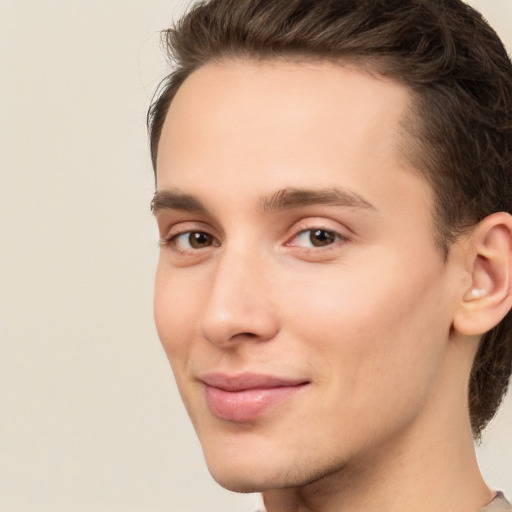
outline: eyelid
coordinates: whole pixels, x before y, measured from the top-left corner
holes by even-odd
[[[206,232],[218,239],[217,232],[210,224],[196,220],[179,220],[177,221],[169,221],[164,224],[159,225],[160,239],[169,239],[176,235],[192,231]]]
[[[323,228],[319,228],[315,227],[315,228],[306,229],[299,232],[292,238],[295,240],[303,237],[305,234],[309,233],[311,234],[320,231],[331,234],[333,235],[334,239],[331,243],[324,245],[326,247],[344,239],[343,235],[333,230]],[[319,248],[322,246],[313,246]],[[297,244],[298,247],[302,245]]]
[[[293,224],[289,231],[291,231],[291,235],[287,237],[287,240],[284,245],[288,245],[290,241],[305,232],[317,230],[322,230],[336,234],[342,239],[349,239],[352,232],[350,229],[335,221],[331,221],[325,218],[313,217],[311,218],[303,219]]]
[[[209,225],[202,222],[192,221],[181,221],[183,222],[178,222],[165,229],[160,230],[166,234],[164,235],[160,235],[159,244],[160,247],[167,247],[171,246],[175,252],[184,254],[196,252],[200,252],[200,249],[190,249],[188,250],[184,249],[180,250],[174,242],[177,238],[190,233],[204,233],[211,237],[216,243],[206,247],[203,249],[207,249],[210,247],[216,247],[220,246],[220,239],[215,230]]]
[[[347,237],[335,230],[321,227],[313,227],[299,231],[292,236],[285,244],[288,247],[296,250],[318,252],[332,250],[339,247],[340,243],[346,243],[349,239]],[[309,244],[303,245],[298,242],[299,238],[305,235],[307,232],[324,231],[333,235],[335,239],[331,242],[324,245],[319,245]]]
[[[352,241],[351,230],[338,222],[323,218],[308,218],[297,222],[292,228],[292,233],[286,240],[284,244],[284,249],[291,252],[297,258],[306,261],[319,263],[337,260],[345,249],[348,244]],[[314,231],[321,230],[329,232],[335,235],[335,240],[325,245],[303,244],[298,243],[298,237],[309,231]]]
[[[206,231],[192,230],[187,230],[189,231],[180,232],[165,239],[163,242],[161,240],[161,245],[171,245],[175,251],[184,254],[189,253],[193,253],[206,250],[212,247],[217,247],[221,245],[216,238],[212,235]],[[205,235],[211,239],[211,244],[203,247],[193,247],[181,248],[179,244],[179,240],[183,237],[190,237],[193,233]],[[190,239],[188,243],[190,246]]]

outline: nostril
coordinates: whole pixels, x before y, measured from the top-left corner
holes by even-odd
[[[251,340],[256,341],[261,339],[261,337],[257,332],[243,331],[238,333],[237,333],[229,338],[229,342],[240,342],[244,340],[248,341]]]

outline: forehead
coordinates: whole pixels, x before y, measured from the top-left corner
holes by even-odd
[[[353,148],[354,141],[358,142],[358,149],[364,145],[367,150],[374,146],[374,152],[389,151],[395,149],[401,135],[400,124],[411,98],[407,88],[387,78],[368,74],[358,69],[331,63],[295,63],[278,60],[269,62],[231,61],[208,64],[192,73],[181,86],[171,104],[164,124],[159,152],[158,168],[172,157],[176,161],[188,148],[189,143],[202,143],[217,151],[222,145],[230,145],[233,152],[247,134],[254,138],[252,149],[244,140],[243,151],[254,149],[247,157],[261,156],[264,150],[272,150],[279,145],[285,145],[305,137],[313,144],[324,140],[326,144],[334,141],[345,155]]]
[[[379,193],[379,187],[388,189],[393,180],[399,193],[396,175],[405,173],[415,180],[421,177],[399,150],[407,137],[402,128],[402,121],[408,112],[411,96],[406,87],[388,78],[372,75],[354,67],[325,62],[283,62],[228,61],[208,64],[192,73],[180,88],[170,106],[161,136],[157,162],[157,182],[159,191],[176,188],[188,193],[192,186],[194,194],[207,197],[211,183],[221,180],[227,195],[240,195],[242,190],[248,190],[259,196],[285,188],[327,188],[331,186],[343,186],[361,195]]]

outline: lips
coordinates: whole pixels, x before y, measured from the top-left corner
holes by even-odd
[[[308,381],[249,373],[231,376],[219,373],[205,374],[201,379],[205,386],[205,395],[208,408],[213,415],[221,419],[234,422],[246,422],[254,420],[282,402],[290,399],[308,385]]]

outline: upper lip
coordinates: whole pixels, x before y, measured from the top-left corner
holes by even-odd
[[[302,379],[283,377],[271,375],[252,373],[248,372],[239,374],[228,374],[217,372],[211,372],[203,375],[200,380],[208,386],[232,392],[256,389],[270,389],[280,387],[290,387],[309,383],[306,379]]]

